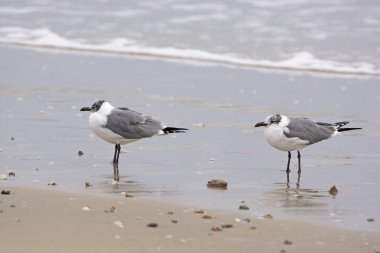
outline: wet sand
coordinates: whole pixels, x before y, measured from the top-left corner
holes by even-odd
[[[7,175],[10,170],[17,175],[0,181],[1,189],[11,189],[11,196],[2,195],[0,200],[1,238],[12,243],[0,244],[6,252],[24,252],[27,247],[38,252],[52,250],[66,252],[68,245],[76,245],[72,250],[102,252],[109,250],[120,251],[129,247],[138,251],[186,252],[191,250],[228,252],[234,250],[244,251],[277,252],[325,251],[332,249],[336,252],[375,252],[379,249],[374,239],[378,237],[380,214],[379,194],[380,134],[378,127],[380,115],[380,91],[377,78],[343,77],[294,73],[263,72],[212,65],[202,66],[160,60],[73,54],[56,51],[40,51],[0,46],[2,72],[0,78],[0,115],[1,119],[0,146],[0,175]],[[189,133],[143,140],[124,147],[120,159],[120,182],[114,183],[112,163],[113,146],[93,136],[88,127],[88,115],[78,111],[81,107],[91,105],[96,99],[106,99],[116,106],[126,106],[154,117],[172,126],[191,128]],[[330,122],[348,120],[351,127],[363,127],[362,131],[349,133],[303,150],[303,172],[298,182],[296,170],[296,160],[292,161],[292,169],[289,185],[284,171],[287,159],[286,153],[275,150],[267,144],[260,129],[254,129],[253,124],[276,112]],[[228,181],[228,189],[223,191],[207,189],[206,184],[209,180],[219,178]],[[214,219],[204,220],[191,209],[205,209]],[[233,223],[233,228],[213,233],[210,227]],[[337,185],[338,193],[335,197],[328,193],[332,185]],[[250,210],[236,211],[243,200]],[[234,218],[251,218],[251,223],[236,222]],[[274,216],[273,220],[256,219],[268,213]],[[146,228],[148,222],[158,222],[158,228]],[[127,192],[135,196],[130,199],[121,197],[121,192]],[[106,214],[103,210],[116,206],[116,212]],[[120,220],[124,225],[124,230],[112,224]],[[84,182],[89,182],[94,186],[84,188]],[[82,211],[84,206],[91,207],[92,211]],[[284,244],[285,240],[291,240],[291,245]],[[58,186],[47,185],[55,181]]]
[[[16,187],[10,187],[11,195],[0,195],[0,237],[2,242],[0,248],[0,252],[104,252],[108,251],[117,252],[224,252],[345,252],[376,252],[380,251],[379,233],[346,230],[317,225],[273,219],[261,219],[254,217],[243,211],[239,213],[228,213],[189,206],[180,206],[154,200],[143,200],[136,198],[126,198],[125,196],[103,197],[61,192],[54,190],[39,190]],[[218,227],[221,231],[211,231]],[[205,213],[198,213],[201,209]]]

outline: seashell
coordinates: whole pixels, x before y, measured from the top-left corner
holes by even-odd
[[[117,227],[122,228],[123,230],[124,226],[123,223],[120,221],[116,221],[112,224],[115,225]]]
[[[81,209],[84,211],[91,211],[93,210],[86,206]]]

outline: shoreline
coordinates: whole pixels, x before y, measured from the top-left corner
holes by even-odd
[[[269,64],[270,60],[257,60],[258,62],[262,61],[264,63],[256,63],[252,62],[248,63],[241,62],[237,62],[233,60],[196,57],[185,55],[166,54],[155,52],[147,52],[140,50],[132,51],[134,50],[109,50],[100,48],[68,46],[58,46],[46,44],[37,44],[18,42],[8,42],[0,41],[0,46],[7,47],[11,47],[30,50],[43,50],[47,51],[73,53],[79,55],[93,54],[100,56],[121,57],[125,57],[150,60],[157,60],[178,62],[182,64],[188,64],[213,65],[232,68],[248,69],[256,71],[291,74],[305,74],[330,77],[353,78],[379,78],[380,74],[379,71],[357,71],[352,70],[348,71],[343,69],[339,70],[308,67],[303,68],[298,66],[291,67],[283,66],[277,63],[278,66],[272,65]]]
[[[127,249],[134,252],[192,252],[199,250],[210,252],[230,252],[235,249],[241,252],[251,252],[256,250],[262,252],[324,252],[328,250],[334,252],[378,252],[380,248],[378,240],[380,234],[374,232],[356,231],[300,222],[267,218],[261,219],[249,216],[243,212],[235,213],[195,208],[167,203],[160,201],[135,198],[127,198],[123,196],[108,198],[100,196],[91,196],[87,194],[67,193],[54,190],[39,190],[12,186],[6,188],[11,191],[10,195],[0,195],[0,236],[5,243],[0,244],[0,252],[47,252],[52,250],[56,252],[79,251],[102,252],[109,250],[116,252],[123,252]]]

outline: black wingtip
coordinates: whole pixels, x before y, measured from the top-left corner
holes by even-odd
[[[348,124],[350,122],[346,121],[342,121],[344,122],[339,122],[335,123],[335,126],[337,126],[337,131],[340,132],[355,130],[359,130],[363,128],[341,128],[344,126]]]
[[[363,128],[338,128],[337,131],[340,132],[348,131],[355,130],[360,130]]]
[[[166,134],[173,133],[187,133],[185,132],[189,130],[190,129],[183,128],[169,127],[167,127],[161,130]]]

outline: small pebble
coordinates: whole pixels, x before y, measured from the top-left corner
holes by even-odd
[[[267,214],[263,216],[265,219],[273,219],[273,216],[271,214]]]
[[[216,226],[214,227],[213,228],[212,226],[211,231],[218,232],[222,231],[222,229],[220,227]]]
[[[222,224],[221,227],[221,228],[225,229],[223,228],[232,228],[233,226],[233,224]]]
[[[204,219],[212,219],[212,216],[211,216],[207,214],[206,214],[201,217]]]
[[[177,224],[179,222],[176,220],[171,220],[172,223]]]
[[[92,186],[92,184],[88,182],[85,182],[85,187],[87,188]]]
[[[239,208],[241,210],[249,210],[249,207],[246,205],[240,205]]]
[[[80,150],[78,152],[78,156],[80,157],[84,155],[84,152]]]
[[[10,138],[11,140],[15,140],[15,138],[13,137]]]
[[[49,183],[48,184],[48,185],[53,186],[57,186],[57,183],[55,182],[51,182]]]
[[[210,181],[208,181],[207,186],[209,188],[211,188],[224,189],[224,190],[228,188],[227,187],[228,183],[226,181],[219,179],[214,179]]]
[[[125,197],[129,198],[134,197],[134,196],[128,193],[125,193]]]
[[[293,244],[292,241],[288,240],[285,240],[284,243],[286,245],[292,245]]]
[[[12,208],[16,207],[16,205],[12,204],[9,206]]]
[[[3,195],[10,195],[11,191],[9,190],[2,190],[1,193]]]
[[[248,218],[246,218],[241,221],[244,223],[249,223],[252,221]]]
[[[280,250],[280,253],[286,253],[286,251],[287,250],[284,249]]]
[[[11,177],[15,177],[16,175],[17,174],[13,171],[9,171],[8,176]]]
[[[173,215],[174,213],[170,211],[171,212],[167,212],[168,215]]]
[[[154,228],[158,227],[158,224],[153,222],[148,224],[147,223],[147,227]]]
[[[367,222],[374,222],[376,220],[373,218],[369,218],[368,217]]]
[[[255,230],[257,228],[255,226],[251,226],[250,229]]]
[[[116,211],[116,207],[114,206],[112,206],[112,207],[105,210],[104,211],[104,212],[109,213],[114,213]]]
[[[206,213],[202,210],[195,210],[194,213],[199,214],[203,214]]]
[[[329,189],[329,194],[334,197],[338,194],[338,190],[335,185],[333,186]]]

